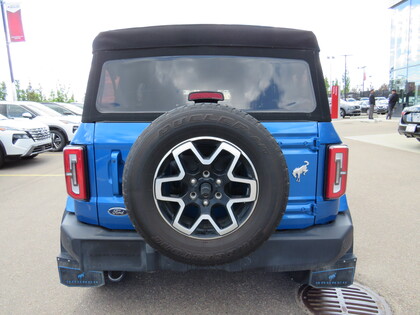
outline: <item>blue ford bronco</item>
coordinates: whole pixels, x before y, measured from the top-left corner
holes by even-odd
[[[183,272],[195,269],[213,269],[229,271],[257,270],[300,273],[302,282],[315,287],[339,287],[352,285],[356,261],[353,251],[353,227],[345,193],[349,149],[343,145],[332,124],[316,38],[312,32],[290,29],[236,25],[177,25],[124,29],[100,33],[93,42],[93,59],[86,94],[82,122],[72,143],[63,150],[68,197],[61,225],[61,250],[57,258],[61,283],[68,286],[100,286],[109,281],[120,281],[126,272],[148,272],[162,270]]]

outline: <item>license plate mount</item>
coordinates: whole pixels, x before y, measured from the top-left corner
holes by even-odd
[[[415,124],[409,124],[406,128],[406,130],[404,131],[412,133],[416,131],[416,129],[417,125]]]

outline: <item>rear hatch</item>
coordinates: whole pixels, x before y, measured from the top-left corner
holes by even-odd
[[[325,162],[329,143],[341,143],[331,123],[315,120],[318,114],[324,115],[321,108],[328,108],[328,103],[318,105],[319,90],[315,89],[310,62],[304,59],[282,58],[212,55],[186,55],[110,60],[103,63],[100,75],[98,93],[94,110],[104,117],[124,117],[128,119],[109,121],[83,123],[73,143],[86,145],[89,169],[90,198],[89,203],[75,202],[75,210],[80,220],[113,229],[133,229],[125,208],[122,192],[122,176],[125,162],[131,147],[137,138],[148,126],[151,120],[143,119],[189,103],[188,94],[197,91],[214,91],[223,94],[224,101],[218,102],[247,112],[259,119],[276,140],[285,155],[290,177],[289,205],[278,229],[297,229],[333,220],[339,209],[339,200],[325,201],[324,193]],[[272,187],[274,195],[277,187]]]

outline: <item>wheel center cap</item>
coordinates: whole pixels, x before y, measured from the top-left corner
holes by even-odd
[[[205,182],[200,185],[200,193],[201,197],[206,199],[209,198],[210,195],[212,191],[212,185],[209,183]]]

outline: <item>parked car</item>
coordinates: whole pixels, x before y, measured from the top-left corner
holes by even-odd
[[[94,41],[92,66],[88,82],[83,120],[78,133],[63,153],[65,178],[68,196],[61,224],[61,245],[57,260],[60,283],[69,286],[102,286],[106,279],[120,282],[125,272],[182,271],[206,269],[232,271],[260,270],[300,272],[303,282],[316,287],[337,287],[351,285],[355,272],[356,258],[353,252],[353,226],[346,195],[348,147],[342,143],[331,121],[316,37],[312,32],[280,28],[234,25],[172,25],[101,32]]]
[[[386,100],[379,99],[381,100],[376,100],[375,105],[374,113],[375,111],[375,113],[383,115],[387,113],[388,111],[388,100],[384,99]]]
[[[71,103],[71,104],[76,106],[83,110],[84,104],[75,102]]]
[[[35,158],[38,154],[52,150],[50,130],[48,126],[39,122],[10,119],[0,114],[0,166],[1,168],[7,159],[26,158]]]
[[[81,116],[83,111],[81,108],[73,104],[65,103],[60,103],[54,102],[56,103],[41,103],[44,105],[51,109],[52,109],[65,116]]]
[[[71,141],[80,124],[81,119],[80,116],[64,116],[49,108],[39,103],[33,102],[14,102],[0,101],[0,113],[9,118],[25,118],[47,124],[50,129],[52,141],[52,151],[61,151],[67,143]]]
[[[352,101],[348,102],[342,99],[340,101],[340,116],[344,118],[346,116],[359,116],[361,113],[361,106],[357,104],[356,105],[356,101]]]
[[[409,107],[405,107],[402,112],[401,117],[399,124],[398,130],[400,134],[404,135],[409,138],[416,138],[420,142],[420,105],[417,105]]]
[[[374,113],[381,114],[386,114],[388,111],[388,101],[385,99],[384,101],[381,97],[379,100],[375,100]],[[368,113],[370,108],[369,101],[370,100],[365,100],[360,103],[362,113]]]
[[[369,100],[363,100],[360,102],[361,112],[362,113],[367,113],[370,107],[369,102]]]

